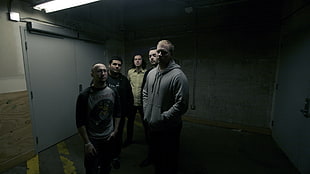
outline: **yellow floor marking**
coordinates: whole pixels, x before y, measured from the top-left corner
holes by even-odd
[[[74,167],[74,162],[73,162],[67,158],[61,155],[60,158],[63,164],[64,172],[66,174],[74,174],[78,173],[76,171],[75,165]]]
[[[65,155],[69,155],[69,152],[67,147],[66,146],[65,142],[61,142],[57,144],[57,147],[59,154]]]
[[[57,144],[57,148],[60,155],[60,160],[61,160],[63,164],[64,172],[66,174],[74,174],[78,173],[76,171],[75,165],[74,167],[74,162],[65,157],[64,155],[70,155],[69,151],[65,143],[66,142],[61,142]]]
[[[39,159],[37,154],[36,156],[31,159],[27,161],[27,174],[37,174],[41,173],[39,171]]]

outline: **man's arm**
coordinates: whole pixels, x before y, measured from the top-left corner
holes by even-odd
[[[87,132],[86,125],[85,127],[86,122],[87,108],[87,95],[81,94],[78,97],[76,105],[76,125],[79,133],[83,140],[84,144],[85,151],[85,155],[86,157],[92,155],[92,156],[96,154],[96,150],[89,139]]]
[[[129,80],[126,77],[125,84],[126,82],[126,86],[127,92],[126,90],[127,96],[127,106],[126,106],[122,108],[126,108],[129,109],[125,112],[129,112],[124,114],[131,114],[129,115],[133,114],[133,111],[134,99],[131,85]]]
[[[148,81],[146,76],[144,87],[143,85],[142,94],[142,104],[144,112],[145,114],[145,108],[147,103],[148,97]]]
[[[87,120],[86,122],[87,112],[87,95],[83,94],[80,94],[78,97],[76,105],[76,126],[81,137],[82,137],[84,144],[90,143],[90,141],[87,134],[86,125],[85,127]]]
[[[188,81],[185,75],[186,74],[180,73],[174,80],[174,89],[173,93],[175,97],[175,101],[173,105],[169,110],[162,113],[167,119],[173,119],[173,117],[182,115],[186,112],[188,108],[189,96],[189,90]]]
[[[109,139],[108,137],[108,141],[111,137],[115,137],[118,131],[118,129],[120,121],[121,114],[122,110],[121,112],[120,101],[120,97],[117,91],[114,91],[114,95],[115,99],[114,106],[113,114],[114,122],[114,129],[112,133],[111,132]]]
[[[87,134],[86,127],[84,126],[82,126],[78,128],[78,131],[83,140],[83,141],[85,145],[91,143]]]
[[[78,131],[83,140],[84,143],[85,155],[87,157],[96,155],[97,152],[95,148],[89,139],[88,135],[87,134],[86,127],[84,126],[82,126],[78,128]]]
[[[120,118],[115,118],[114,121],[115,121],[114,125],[114,129],[112,133],[111,133],[109,138],[107,139],[110,140],[110,138],[115,137],[118,131],[119,124],[120,122]]]

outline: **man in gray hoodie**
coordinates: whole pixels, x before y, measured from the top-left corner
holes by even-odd
[[[178,160],[180,135],[182,126],[182,120],[181,116],[188,110],[189,91],[188,82],[186,75],[182,71],[180,66],[173,61],[174,46],[169,40],[162,40],[157,43],[158,62],[158,66],[150,71],[147,77],[145,85],[143,89],[143,99],[144,119],[147,123],[149,128],[150,144],[150,148],[152,155],[156,174],[177,174],[178,166]]]

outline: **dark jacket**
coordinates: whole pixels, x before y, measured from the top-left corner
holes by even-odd
[[[109,75],[107,81],[108,86],[113,89],[117,91],[120,97],[120,101],[122,113],[122,117],[126,115],[124,114],[130,114],[132,113],[134,98],[133,100],[133,95],[131,86],[129,81],[124,75],[120,74],[121,75],[117,78],[115,78]]]

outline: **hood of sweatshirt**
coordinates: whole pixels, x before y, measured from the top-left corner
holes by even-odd
[[[181,67],[172,59],[164,70],[160,71],[158,66],[151,71],[148,76],[148,80],[147,89],[143,91],[146,94],[144,99],[145,101],[144,109],[145,113],[144,118],[147,123],[149,123],[150,128],[154,131],[164,130],[169,128],[174,128],[180,125],[181,121],[181,115],[185,113],[187,109],[188,101],[188,89],[187,80],[185,74],[181,71]]]
[[[168,68],[166,68],[162,71],[159,73],[164,74],[172,70],[177,68],[180,69],[181,68],[180,65],[176,64],[174,60],[172,59],[169,63],[167,67]],[[159,64],[157,67],[157,71],[159,72]]]
[[[172,59],[169,63],[167,67],[163,71],[159,71],[159,64],[156,68],[156,73],[154,82],[152,88],[152,93],[156,88],[156,93],[160,92],[159,91],[159,87],[161,82],[161,79],[162,75],[163,75],[174,69],[179,69],[181,68],[180,65],[176,64],[174,60]]]

